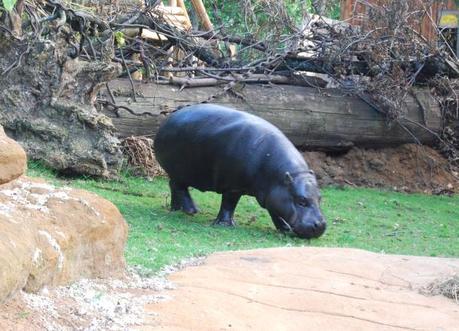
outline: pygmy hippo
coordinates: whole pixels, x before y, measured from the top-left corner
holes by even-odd
[[[256,116],[229,108],[211,104],[201,104],[185,107],[171,114],[160,127],[155,138],[154,145],[157,160],[170,177],[171,203],[171,210],[181,210],[188,214],[194,214],[198,211],[187,189],[193,187],[201,191],[212,191],[222,194],[221,207],[214,224],[231,226],[235,224],[233,216],[237,203],[242,195],[254,196],[262,207],[267,209],[276,228],[281,231],[292,231],[301,238],[313,238],[321,236],[325,230],[326,223],[319,206],[321,198],[314,172],[309,169],[303,157],[281,131],[268,122]]]

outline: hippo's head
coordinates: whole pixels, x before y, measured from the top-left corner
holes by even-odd
[[[292,231],[299,237],[308,239],[312,238],[316,238],[322,235],[326,228],[326,222],[320,209],[320,202],[321,198],[316,179],[312,170],[308,170],[297,174],[292,174],[286,172],[283,179],[274,185],[266,197],[265,203],[265,207],[269,212],[276,227],[282,231]]]

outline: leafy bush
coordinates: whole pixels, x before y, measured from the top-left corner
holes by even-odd
[[[11,11],[14,7],[16,3],[16,0],[2,0],[3,4],[3,8],[7,10],[7,11]]]
[[[306,13],[314,13],[315,10],[311,0],[296,1],[294,0],[267,0],[263,1],[255,0],[241,0],[235,1],[214,0],[205,2],[208,12],[212,22],[217,26],[222,26],[230,33],[244,34],[249,33],[256,35],[263,36],[278,30],[278,25],[283,26],[288,33],[291,23],[295,26],[300,27]],[[340,0],[325,0],[326,6],[325,15],[335,19],[339,19],[340,11]]]

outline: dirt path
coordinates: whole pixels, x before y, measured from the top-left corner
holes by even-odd
[[[459,259],[447,259],[420,257],[383,255],[352,249],[307,248],[288,248],[222,253],[211,255],[202,266],[188,268],[173,275],[169,278],[177,288],[165,293],[174,299],[146,306],[146,312],[154,313],[154,317],[147,317],[146,324],[140,330],[194,330],[199,331],[212,330],[459,330],[459,304],[442,296],[428,297],[419,293],[419,289],[436,279],[459,272]]]

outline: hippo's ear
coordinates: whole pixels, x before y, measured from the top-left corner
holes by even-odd
[[[286,172],[285,175],[284,181],[285,185],[289,186],[289,185],[293,184],[293,180],[294,181],[292,176],[291,176],[289,172]]]

